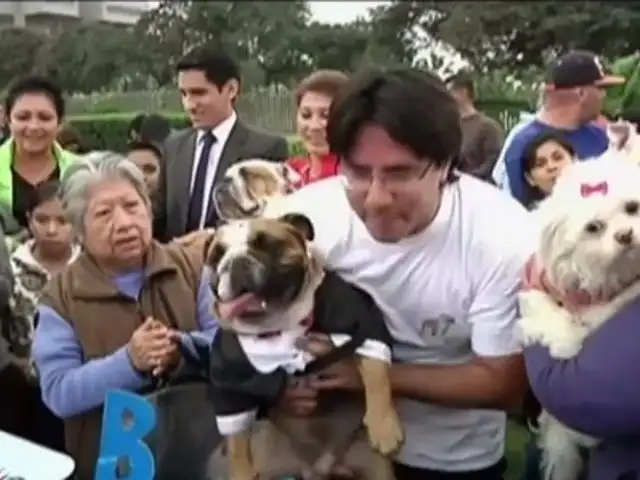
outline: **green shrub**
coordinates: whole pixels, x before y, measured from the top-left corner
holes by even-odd
[[[115,114],[84,115],[71,117],[69,121],[78,131],[86,147],[91,150],[110,150],[118,152],[124,152],[128,141],[128,129],[131,121],[136,114],[113,113]],[[188,119],[183,115],[173,113],[171,114],[164,114],[170,121],[174,129],[182,129],[189,125]]]
[[[135,114],[115,113],[113,114],[86,115],[70,117],[69,121],[78,131],[86,147],[91,150],[110,150],[118,152],[124,152],[128,141],[128,127]],[[189,121],[184,115],[173,113],[163,114],[169,119],[174,129],[178,130],[189,127]],[[297,156],[304,155],[304,147],[298,136],[288,136],[291,156]]]

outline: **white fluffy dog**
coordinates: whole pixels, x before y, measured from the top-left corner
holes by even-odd
[[[626,304],[640,295],[640,168],[628,160],[623,152],[616,155],[610,151],[600,158],[574,164],[566,169],[559,178],[552,194],[535,213],[541,225],[537,251],[527,268],[527,288],[520,294],[521,332],[525,345],[538,344],[548,347],[553,358],[568,359],[579,353],[586,338],[603,323]],[[543,451],[544,479],[549,480],[576,480],[583,466],[579,446],[594,447],[597,440],[569,429],[544,411],[539,419],[540,431],[540,445]]]

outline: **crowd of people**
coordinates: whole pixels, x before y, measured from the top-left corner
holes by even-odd
[[[186,333],[197,331],[211,340],[218,328],[204,257],[211,229],[221,222],[211,193],[229,167],[243,160],[259,158],[286,164],[299,175],[292,194],[285,199],[283,209],[307,215],[315,226],[315,244],[329,269],[372,297],[383,313],[394,342],[391,382],[407,440],[393,463],[397,480],[496,480],[504,478],[507,412],[525,412],[533,422],[541,405],[568,425],[604,439],[600,448],[592,453],[585,474],[591,480],[630,480],[640,478],[640,411],[628,407],[624,425],[592,427],[589,416],[606,418],[638,397],[622,395],[629,380],[612,371],[586,368],[580,359],[558,362],[544,352],[523,350],[516,333],[518,291],[522,286],[524,265],[533,253],[535,232],[529,212],[550,193],[564,166],[602,154],[609,147],[602,112],[604,89],[626,80],[606,75],[596,55],[578,50],[558,58],[550,67],[539,111],[506,134],[499,124],[476,109],[473,82],[465,73],[446,79],[409,67],[351,75],[331,70],[317,70],[299,83],[295,97],[296,125],[307,155],[291,159],[285,138],[255,129],[239,117],[233,105],[241,90],[241,72],[235,60],[222,50],[201,47],[189,52],[176,66],[177,85],[192,127],[176,132],[162,115],[141,114],[132,120],[126,152],[88,152],[76,132],[64,123],[65,105],[61,90],[48,78],[30,77],[18,81],[8,90],[4,104],[7,133],[0,149],[0,219],[4,241],[0,243],[0,306],[3,312],[0,356],[0,429],[73,456],[78,480],[92,479],[97,459],[105,394],[113,388],[144,394],[157,390],[162,378],[181,376],[180,347]],[[339,389],[358,394],[363,389],[351,360],[333,363],[321,377],[286,389],[279,408],[292,415],[312,415],[323,392]],[[541,479],[534,427],[525,480]],[[581,375],[594,385],[591,396],[565,390],[561,384]],[[315,337],[306,347],[315,354],[332,350],[330,343]]]

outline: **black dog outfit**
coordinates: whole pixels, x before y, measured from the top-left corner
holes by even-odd
[[[216,412],[220,433],[225,436],[242,432],[250,428],[256,418],[258,411],[273,405],[283,391],[290,375],[307,375],[319,372],[330,364],[353,353],[387,362],[391,361],[391,337],[386,327],[382,313],[368,294],[344,281],[338,275],[327,272],[316,292],[313,312],[308,319],[301,319],[300,327],[295,331],[276,332],[264,335],[243,335],[227,330],[220,330],[216,335],[209,353],[211,392]],[[296,346],[296,341],[310,331],[328,334],[337,348],[327,355],[316,359]]]

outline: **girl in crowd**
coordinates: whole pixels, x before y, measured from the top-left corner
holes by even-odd
[[[149,195],[153,199],[157,190],[159,178],[161,157],[162,156],[161,149],[156,144],[149,141],[144,141],[140,140],[129,143],[127,147],[127,159],[133,162],[139,168],[143,175],[147,186]]]
[[[5,106],[11,138],[0,147],[0,201],[10,208],[14,217],[22,227],[27,228],[27,212],[33,209],[34,191],[40,183],[59,179],[62,173],[76,160],[76,156],[60,147],[55,141],[65,110],[64,102],[61,90],[53,83],[45,78],[29,77],[19,81],[10,87],[5,100]]]
[[[28,354],[36,309],[40,295],[52,274],[59,272],[75,259],[81,249],[75,242],[72,228],[65,216],[62,204],[58,196],[59,182],[49,182],[40,185],[36,188],[32,207],[27,214],[29,232],[32,238],[17,248],[11,256],[11,265],[15,281],[15,291],[12,309],[14,319],[21,321],[28,336],[23,340]]]
[[[300,186],[328,177],[336,175],[338,171],[338,159],[329,152],[329,148],[326,138],[327,119],[332,100],[348,81],[348,76],[341,72],[333,70],[319,70],[302,80],[296,91],[296,119],[297,131],[304,145],[307,155],[290,159],[288,163],[292,168],[298,172],[302,179]]]
[[[19,246],[11,256],[10,261],[14,279],[14,292],[7,321],[11,323],[9,342],[14,362],[22,366],[24,376],[21,383],[14,386],[13,392],[21,391],[23,400],[16,415],[22,417],[20,435],[38,443],[60,450],[64,449],[64,443],[62,423],[42,403],[40,390],[37,386],[36,373],[31,364],[31,345],[36,319],[37,305],[42,292],[52,275],[62,270],[76,258],[80,249],[75,243],[72,228],[65,216],[62,204],[58,196],[58,182],[49,182],[39,185],[35,190],[32,206],[27,213],[28,227],[32,238]]]
[[[522,158],[526,189],[526,195],[525,208],[534,209],[540,201],[550,194],[557,178],[565,167],[575,161],[576,155],[573,146],[558,132],[546,132],[535,138],[525,150]]]

